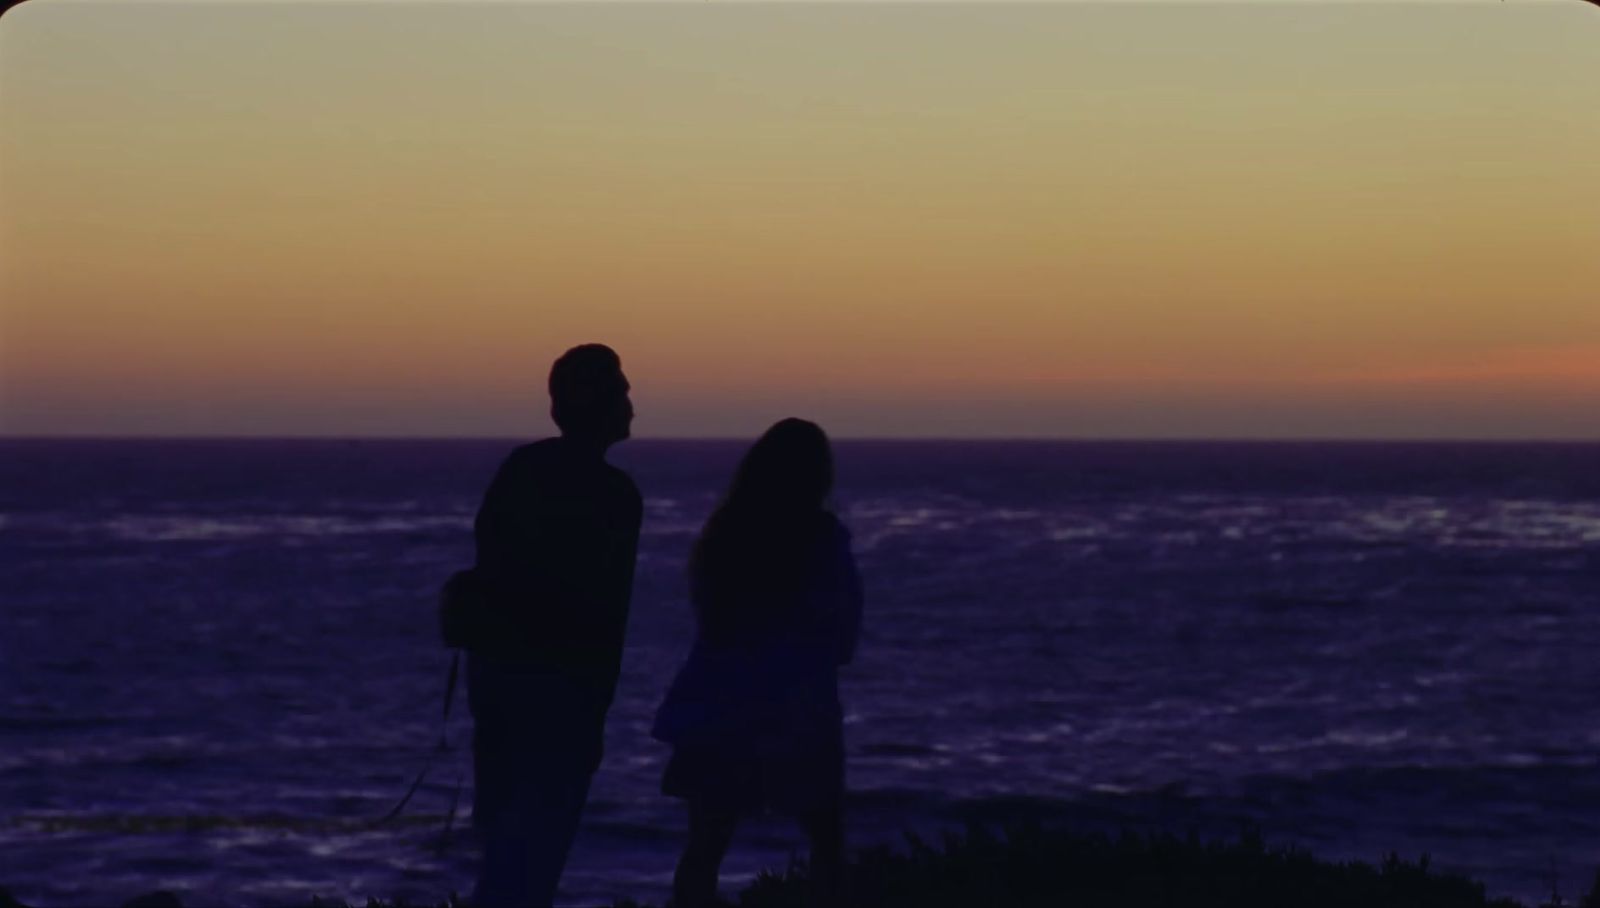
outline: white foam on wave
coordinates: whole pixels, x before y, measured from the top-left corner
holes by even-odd
[[[98,522],[85,522],[81,528],[102,531],[120,540],[142,542],[227,541],[271,537],[322,537],[397,534],[421,532],[471,530],[471,518],[459,515],[435,515],[403,518],[394,516],[363,518],[326,515],[250,515],[235,517],[220,517],[205,515],[122,515]]]

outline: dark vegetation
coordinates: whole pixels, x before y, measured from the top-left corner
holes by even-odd
[[[904,849],[876,848],[857,853],[850,871],[850,908],[1233,908],[1531,908],[1509,899],[1487,897],[1481,883],[1433,871],[1426,856],[1412,862],[1393,855],[1380,864],[1320,861],[1301,849],[1269,846],[1254,832],[1230,841],[1204,841],[1197,837],[1087,834],[1053,830],[1031,823],[999,834],[976,824],[961,835],[952,834],[936,845],[912,836]],[[728,904],[742,908],[806,908],[806,868],[797,864],[784,872],[764,874]],[[1536,908],[1600,908],[1599,874],[1587,895],[1573,902],[1555,893]],[[371,900],[362,906],[315,898],[308,908],[435,908],[427,904]],[[181,902],[166,893],[153,893],[127,903],[123,908],[179,908]],[[0,888],[0,908],[14,908],[19,904]],[[466,903],[452,897],[437,908],[465,908]],[[628,900],[612,908],[646,908]]]
[[[948,835],[939,847],[913,837],[904,850],[877,848],[857,855],[850,879],[852,908],[966,908],[979,905],[1012,908],[1425,908],[1525,908],[1513,900],[1488,898],[1481,883],[1431,870],[1426,856],[1414,863],[1392,855],[1380,865],[1321,862],[1301,849],[1268,847],[1257,834],[1248,833],[1234,842],[1203,841],[1196,837],[1083,834],[1049,830],[1033,825],[1014,828],[1002,836],[975,825],[964,835]],[[738,897],[738,908],[805,908],[804,867],[796,867],[781,875],[764,875]],[[1576,908],[1600,908],[1600,880],[1582,903],[1551,901]]]

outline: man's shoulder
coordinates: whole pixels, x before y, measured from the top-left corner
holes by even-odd
[[[819,526],[824,533],[831,535],[840,535],[848,537],[849,533],[848,529],[840,518],[830,510],[825,509],[820,511],[817,518]]]
[[[642,496],[630,474],[609,462],[574,456],[573,451],[558,436],[520,445],[509,454],[506,461],[508,469],[523,482],[553,490],[564,490],[589,496],[598,492],[607,493],[636,507],[642,507]]]
[[[517,446],[504,457],[496,473],[492,489],[491,494],[507,495],[520,499],[548,486],[553,473],[559,470],[552,458],[552,449],[547,439]]]
[[[507,462],[526,463],[534,463],[548,461],[559,455],[561,448],[559,438],[551,437],[519,445],[508,454]]]
[[[632,476],[624,470],[610,463],[605,463],[606,475],[610,484],[614,487],[619,497],[625,500],[635,508],[642,508],[642,496]]]
[[[630,473],[610,462],[604,462],[604,469],[611,482],[617,485],[637,492],[637,486]]]
[[[852,543],[852,536],[848,528],[838,516],[830,511],[825,510],[822,515],[821,525],[823,538],[835,547],[844,549],[848,551]]]
[[[517,446],[507,455],[503,463],[502,470],[523,479],[531,479],[554,472],[562,471],[567,465],[563,449],[558,438],[547,438]]]

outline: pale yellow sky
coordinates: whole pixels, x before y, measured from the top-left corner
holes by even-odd
[[[0,429],[7,434],[525,434],[543,431],[542,378],[550,358],[572,343],[601,339],[619,349],[637,389],[640,435],[752,434],[778,415],[807,414],[841,435],[1600,437],[1600,9],[1580,3],[1282,4],[269,3],[31,0],[0,24]]]

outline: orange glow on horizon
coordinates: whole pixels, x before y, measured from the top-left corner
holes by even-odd
[[[1582,6],[1448,3],[1421,6],[797,5],[423,5],[79,3],[29,3],[6,16],[0,47],[0,433],[502,433],[527,424],[549,360],[569,344],[600,339],[619,349],[642,394],[640,434],[742,433],[766,412],[803,407],[849,434],[1247,433],[1600,436],[1600,256],[1600,120],[1600,23]]]

